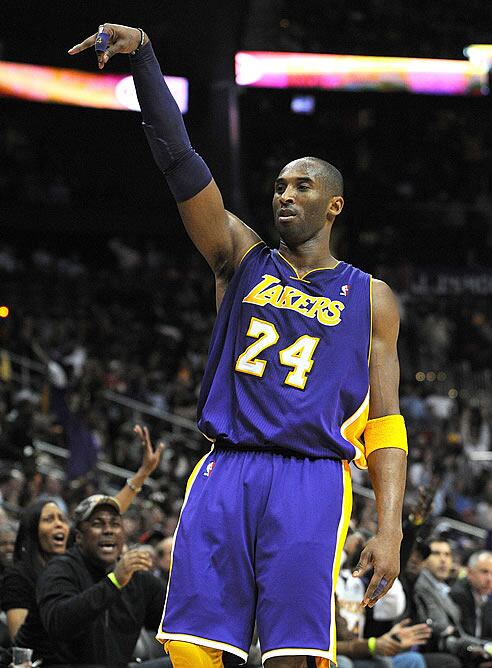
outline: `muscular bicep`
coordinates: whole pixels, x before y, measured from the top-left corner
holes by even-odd
[[[383,281],[373,280],[373,331],[370,364],[370,394],[369,419],[400,413],[398,396],[399,380],[399,364],[397,350],[397,341],[399,329],[399,314],[396,300],[390,288]]]
[[[221,194],[213,179],[205,188],[192,198],[178,204],[178,208],[185,227],[194,244],[204,257],[216,275],[231,274],[238,265],[245,252],[254,244],[260,240],[257,234],[236,216],[225,210]]]

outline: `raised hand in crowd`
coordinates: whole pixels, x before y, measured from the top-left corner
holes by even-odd
[[[418,487],[418,498],[413,508],[409,514],[409,519],[413,525],[420,526],[428,520],[432,507],[433,501],[437,487],[435,485],[429,488],[422,486]]]
[[[165,443],[161,440],[154,451],[147,426],[142,427],[137,423],[134,428],[135,432],[140,439],[143,450],[142,457],[142,461],[139,469],[135,477],[139,475],[144,475],[147,477],[152,474],[159,464],[162,453],[165,448]]]
[[[125,486],[120,490],[116,496],[120,506],[122,513],[126,512],[134,498],[140,491],[147,478],[152,474],[159,464],[163,452],[165,448],[165,444],[161,441],[154,450],[151,440],[148,428],[137,424],[134,428],[135,433],[139,437],[142,448],[142,460],[139,468],[135,474],[127,480]]]

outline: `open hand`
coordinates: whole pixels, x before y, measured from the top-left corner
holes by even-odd
[[[137,424],[134,428],[135,432],[140,439],[143,449],[143,453],[142,462],[140,466],[139,473],[140,473],[147,477],[156,469],[160,461],[162,453],[165,448],[165,445],[161,440],[154,451],[147,426],[142,427]]]
[[[69,55],[75,55],[87,49],[96,45],[96,41],[101,33],[108,34],[108,45],[105,51],[98,51],[97,54],[98,65],[99,69],[103,69],[105,65],[111,57],[119,53],[128,54],[132,53],[140,46],[141,36],[140,29],[121,25],[108,23],[105,23],[99,26],[98,32],[88,37],[80,43],[68,50]],[[148,36],[144,33],[144,45],[149,41]]]
[[[425,623],[409,625],[411,620],[408,617],[392,627],[389,633],[392,637],[397,637],[400,642],[400,649],[405,650],[415,645],[425,645],[432,634],[432,630],[430,626]]]
[[[393,639],[390,635],[390,633],[387,633],[382,636],[376,639],[376,654],[382,656],[394,656],[401,651],[401,646],[399,642]]]

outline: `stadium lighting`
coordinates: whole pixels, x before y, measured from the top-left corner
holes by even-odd
[[[479,66],[485,65],[489,70],[492,66],[492,44],[471,44],[463,50],[464,55],[469,59],[469,61]]]
[[[311,88],[354,91],[405,91],[414,93],[459,95],[484,94],[488,93],[488,66],[482,61],[475,61],[417,58],[375,57],[346,55],[245,51],[236,53],[236,84],[243,86],[274,88]]]
[[[93,108],[140,111],[132,76],[82,72],[77,70],[15,63],[0,61],[0,96],[15,97],[39,102],[64,104]],[[186,78],[165,76],[165,79],[182,113],[186,113],[188,109],[188,82]]]

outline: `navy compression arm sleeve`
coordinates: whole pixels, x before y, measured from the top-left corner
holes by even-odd
[[[213,179],[206,164],[192,147],[179,109],[165,82],[151,44],[149,42],[130,57],[134,81],[142,113],[143,125],[155,162],[164,174],[175,199],[179,202],[189,199],[205,188]]]

